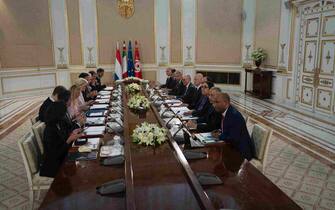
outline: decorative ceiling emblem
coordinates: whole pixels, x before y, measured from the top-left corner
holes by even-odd
[[[119,13],[122,17],[127,19],[133,16],[135,8],[134,4],[134,0],[118,0],[118,11]]]

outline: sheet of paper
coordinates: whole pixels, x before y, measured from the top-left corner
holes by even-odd
[[[94,124],[92,125],[96,124],[94,125],[100,124],[104,124],[105,120],[105,117],[90,117],[86,118],[86,123],[89,124]]]
[[[112,91],[114,88],[111,86],[107,87],[103,90],[108,91]]]
[[[187,107],[183,106],[181,107],[171,107],[171,110],[175,113],[179,112],[179,115],[184,115],[184,113],[190,111]]]
[[[100,135],[104,134],[105,128],[105,126],[89,126],[91,127],[87,127],[84,131],[85,134],[88,135]]]
[[[123,147],[117,146],[118,147],[112,146],[102,146],[100,150],[100,157],[110,157],[114,156],[123,155],[124,153]]]
[[[196,139],[197,138],[202,142],[206,144],[207,143],[213,143],[217,141],[217,139],[213,137],[211,133],[209,132],[207,133],[201,133],[195,134]]]
[[[109,104],[110,100],[108,99],[96,99],[96,101],[94,102],[101,104]]]
[[[91,106],[90,109],[90,110],[95,109],[108,109],[109,105],[107,104],[95,104]]]

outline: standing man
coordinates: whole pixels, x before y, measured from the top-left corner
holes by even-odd
[[[216,96],[215,104],[214,102],[214,107],[216,111],[222,114],[221,123],[221,133],[215,132],[213,134],[214,137],[217,137],[227,143],[232,144],[233,147],[238,150],[245,159],[250,160],[255,156],[255,146],[253,141],[250,137],[247,129],[245,120],[239,111],[230,104],[230,96],[226,93],[221,93]]]

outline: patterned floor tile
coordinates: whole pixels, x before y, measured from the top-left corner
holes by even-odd
[[[297,156],[295,154],[287,153],[282,152],[280,155],[280,157],[290,160],[292,160]]]
[[[323,164],[321,165],[317,164],[313,164],[310,169],[317,172],[326,174],[330,171],[330,167],[327,166]]]
[[[299,182],[303,179],[303,175],[292,172],[288,172],[286,173],[285,173],[284,177],[291,180],[299,181]]]
[[[333,210],[335,209],[335,201],[330,200],[326,199],[321,199],[320,204],[321,207],[327,208]]]
[[[276,169],[269,167],[267,168],[266,169],[265,174],[273,176],[280,177],[282,176],[283,172],[282,170]]]
[[[335,192],[335,183],[328,182],[326,186],[327,189],[334,190]]]
[[[297,204],[304,210],[314,210],[313,206],[311,205],[306,204],[301,202],[296,201]]]
[[[333,174],[329,174],[328,181],[329,182],[335,183],[335,175]]]
[[[323,180],[321,180],[316,178],[305,176],[303,182],[306,183],[307,183],[311,185],[317,186],[322,188],[322,186],[323,188],[326,182]]]
[[[303,162],[299,162],[295,160],[291,165],[295,167],[304,168],[302,169],[307,169],[310,165],[310,163]]]
[[[16,175],[12,173],[8,172],[2,174],[0,174],[0,178],[1,182],[2,182],[9,179],[14,178]]]
[[[288,164],[281,163],[277,162],[273,162],[270,166],[272,168],[278,169],[281,170],[285,170],[288,166]]]
[[[313,162],[313,158],[311,156],[304,154],[299,154],[295,160],[295,161],[305,163],[309,163]]]
[[[280,186],[280,189],[284,192],[286,192],[284,193],[290,197],[293,195],[294,191],[294,190],[284,187]]]
[[[7,199],[17,194],[16,193],[16,192],[12,190],[8,189],[6,189],[0,192],[0,199],[1,203],[2,201]]]
[[[2,185],[0,185],[0,191],[2,191],[6,189],[7,188]]]
[[[306,169],[298,167],[293,166],[289,166],[287,170],[287,172],[288,172],[301,175],[305,175],[306,171]]]
[[[271,180],[271,182],[276,183],[278,181],[279,177],[274,176],[265,174],[267,178]]]
[[[300,187],[300,191],[313,194],[318,195],[321,193],[322,189],[323,188],[321,188],[311,185],[305,183]]]
[[[285,187],[293,190],[297,188],[299,186],[299,182],[298,182],[291,180],[283,178],[279,180],[276,184],[281,187]]]
[[[314,205],[318,199],[318,196],[310,194],[309,194],[302,192],[296,192],[293,197],[294,200],[297,201],[311,205]]]
[[[322,173],[314,171],[310,170],[312,171],[308,171],[308,176],[324,180],[326,180],[327,176],[327,174]]]
[[[3,201],[1,202],[9,208],[11,208],[20,204],[26,201],[27,201],[27,199],[19,195],[17,195],[13,197]]]
[[[326,189],[324,189],[322,193],[321,197],[324,198],[335,201],[335,191],[330,190]]]
[[[283,164],[287,164],[287,165],[291,163],[293,161],[283,158],[279,157],[277,158],[276,158],[272,161],[275,162],[282,163]]]

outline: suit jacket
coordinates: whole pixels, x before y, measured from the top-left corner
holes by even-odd
[[[187,107],[190,109],[196,109],[199,102],[200,102],[202,95],[201,87],[197,88],[199,89],[196,88],[196,94],[195,92],[194,97],[191,104]]]
[[[175,87],[169,92],[169,95],[182,96],[184,93],[186,88],[183,84],[181,80],[179,81],[177,81],[177,83]]]
[[[191,104],[193,102],[195,94],[196,94],[196,89],[195,87],[191,82],[187,88],[185,87],[186,89],[183,95],[182,94],[180,98],[184,103]]]
[[[165,88],[172,89],[176,86],[177,82],[173,77],[169,77],[166,79],[166,83],[165,84],[160,86],[161,88]]]
[[[214,108],[210,103],[209,106],[207,113],[199,117],[199,118],[197,121],[197,130],[200,132],[210,132],[215,130],[220,129],[221,125],[221,113],[216,112]]]
[[[47,108],[54,102],[52,101],[51,100],[49,96],[43,103],[40,108],[39,111],[39,115],[38,117],[40,121],[45,122],[45,115]]]
[[[239,111],[235,108],[233,106],[229,106],[225,116],[224,118],[222,132],[219,138],[219,139],[232,144],[234,148],[236,148],[241,154],[245,159],[250,160],[254,157],[255,157],[255,146],[253,140],[251,139],[246,126],[246,123],[243,117]]]
[[[209,110],[212,106],[210,102],[209,103],[209,98],[206,96],[202,96],[198,102],[196,106],[194,111],[192,113],[193,116],[196,117],[200,117],[204,116],[208,114],[210,110]]]
[[[96,86],[98,91],[100,91],[104,89],[105,87],[106,89],[106,85],[102,85],[101,80],[101,78],[97,76],[96,78],[97,82]]]
[[[68,152],[68,150],[71,146],[71,144],[67,144],[66,141],[72,131],[72,127],[67,123],[65,119],[61,121],[56,123],[47,123],[45,128],[43,141],[44,153],[40,170],[40,176],[55,177],[58,171]]]

